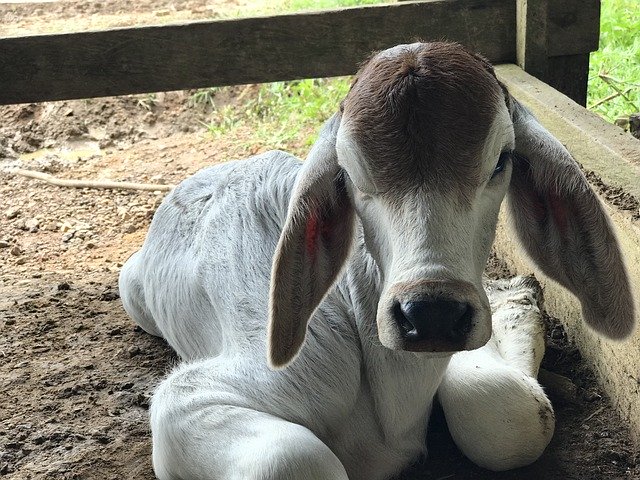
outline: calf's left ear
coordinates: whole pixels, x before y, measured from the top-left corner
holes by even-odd
[[[547,131],[528,110],[513,98],[509,97],[516,142],[513,173],[508,195],[509,209],[519,237],[527,252],[545,274],[558,282],[577,296],[581,303],[584,321],[597,332],[611,339],[622,339],[630,335],[634,327],[634,304],[629,282],[618,244],[609,219],[576,162],[562,144]]]

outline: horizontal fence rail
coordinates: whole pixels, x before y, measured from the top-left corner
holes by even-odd
[[[112,29],[102,31],[0,38],[0,104],[19,103],[128,94],[343,75],[354,73],[359,63],[375,50],[418,39],[458,41],[489,58],[493,62],[513,62],[516,57],[516,5],[514,1],[494,0],[430,0],[274,16],[198,22],[183,24]],[[581,7],[579,1],[569,0],[559,7],[550,7],[549,37],[563,42],[549,41],[550,55],[568,55],[587,52],[598,41],[583,31],[593,9]],[[570,39],[580,38],[580,45]]]

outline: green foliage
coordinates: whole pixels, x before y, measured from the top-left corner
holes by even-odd
[[[152,111],[155,106],[157,102],[157,97],[156,93],[147,93],[149,94],[137,95],[135,96],[137,105],[143,108],[148,111]]]
[[[640,111],[640,2],[636,0],[603,0],[601,16],[600,49],[591,54],[590,63],[588,99],[587,103],[591,109],[610,121],[614,121],[620,117],[627,117],[632,113]]]
[[[253,96],[240,105],[225,107],[215,112],[210,123],[206,125],[209,132],[218,138],[237,128],[250,128],[252,141],[267,145],[271,148],[286,148],[292,144],[311,145],[315,139],[317,127],[337,110],[339,103],[349,90],[350,80],[347,76],[334,79],[309,79],[286,82],[279,82],[260,85],[257,95]]]
[[[195,92],[190,95],[188,103],[190,107],[199,106],[208,106],[215,107],[214,102],[214,98],[216,94],[220,89],[220,87],[210,87],[196,90]]]

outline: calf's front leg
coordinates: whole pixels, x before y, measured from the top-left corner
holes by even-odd
[[[452,358],[438,392],[451,435],[464,454],[479,466],[496,471],[508,470],[530,464],[541,455],[552,437],[555,425],[555,418],[551,404],[536,378],[544,352],[544,326],[540,310],[542,299],[540,287],[534,277],[516,277],[510,280],[487,281],[486,286],[492,308],[493,318],[492,336],[488,344],[477,350],[457,353]]]
[[[328,446],[307,428],[253,407],[259,405],[255,398],[236,385],[247,368],[245,364],[236,370],[234,364],[215,358],[182,365],[160,384],[154,395],[150,410],[150,417],[153,442],[153,465],[156,476],[161,480],[348,480],[344,466]],[[255,394],[264,394],[264,390],[256,383]]]

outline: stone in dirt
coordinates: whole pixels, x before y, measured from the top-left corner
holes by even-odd
[[[39,229],[40,223],[38,219],[36,218],[32,218],[25,221],[25,226],[26,230],[32,233],[36,233]]]
[[[20,211],[18,208],[14,207],[12,207],[5,211],[5,217],[10,220],[16,218],[19,214],[20,216]]]

